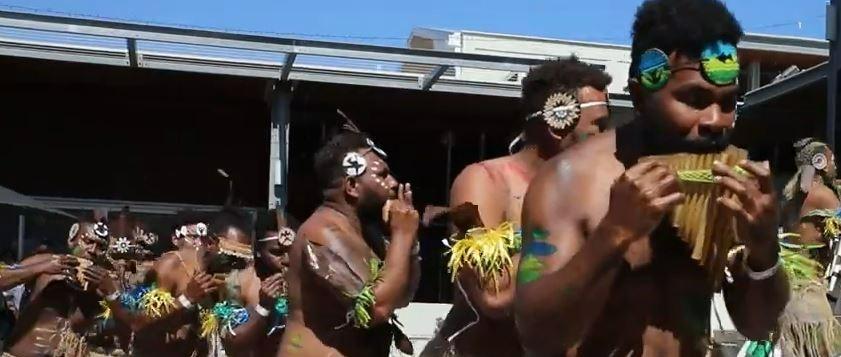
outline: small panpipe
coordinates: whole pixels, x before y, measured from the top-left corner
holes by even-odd
[[[718,204],[717,199],[722,196],[733,197],[733,193],[726,191],[715,183],[712,171],[713,163],[717,161],[735,169],[738,174],[746,175],[748,174],[737,166],[743,160],[747,159],[747,151],[731,146],[720,153],[698,154],[683,153],[670,155],[651,156],[640,159],[640,162],[655,161],[661,162],[677,172],[681,192],[685,194],[685,202],[679,206],[671,213],[670,218],[680,237],[691,249],[691,257],[707,270],[710,281],[716,290],[720,287],[724,274],[724,268],[727,262],[727,253],[738,241],[734,217]]]

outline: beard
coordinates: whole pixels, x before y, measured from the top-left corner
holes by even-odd
[[[382,210],[385,204],[385,201],[382,201],[373,197],[368,196],[360,200],[356,208],[357,213],[360,219],[364,223],[373,223],[382,220]]]
[[[717,133],[708,133],[702,136],[695,138],[687,138],[678,134],[674,131],[666,128],[656,120],[647,119],[649,120],[644,124],[642,133],[648,155],[653,155],[679,153],[701,154],[721,152],[729,146],[732,130],[727,130]]]

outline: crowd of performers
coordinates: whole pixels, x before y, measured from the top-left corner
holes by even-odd
[[[224,354],[231,356],[275,355],[285,326],[288,307],[285,275],[288,265],[288,250],[294,238],[294,230],[281,226],[280,230],[265,231],[255,242],[250,217],[235,209],[227,208],[212,215],[185,212],[179,215],[180,224],[171,236],[175,249],[155,258],[149,248],[158,242],[158,236],[144,230],[143,223],[135,219],[125,210],[111,223],[104,218],[80,221],[70,227],[67,238],[68,254],[36,254],[0,271],[0,288],[5,290],[24,283],[30,293],[11,332],[4,342],[4,356],[209,356]]]
[[[841,217],[834,156],[827,145],[811,138],[795,142],[798,172],[778,195],[768,163],[751,161],[729,142],[736,118],[739,66],[736,47],[744,32],[732,13],[718,0],[647,0],[638,8],[633,25],[629,87],[636,117],[627,125],[611,129],[607,90],[612,78],[601,70],[572,57],[550,61],[531,70],[522,82],[523,131],[511,146],[511,155],[468,165],[453,182],[449,206],[430,211],[423,221],[441,218],[450,222],[448,263],[456,293],[451,309],[420,356],[718,356],[722,349],[710,327],[711,298],[721,291],[735,328],[748,339],[740,354],[747,356],[835,356],[841,353],[841,331],[832,311],[841,295]],[[406,353],[415,352],[394,311],[410,303],[420,279],[419,214],[413,206],[412,184],[399,182],[390,171],[387,154],[348,120],[346,127],[315,154],[314,169],[324,201],[295,232],[284,225],[255,241],[246,220],[234,211],[224,210],[211,220],[185,219],[172,238],[177,249],[154,259],[145,250],[157,238],[125,220],[74,224],[67,239],[72,255],[36,255],[0,272],[3,289],[27,282],[32,292],[4,349],[7,356],[72,356],[122,353],[140,356],[201,356],[223,352],[232,356],[387,356],[392,346]]]

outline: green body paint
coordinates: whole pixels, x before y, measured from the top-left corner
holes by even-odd
[[[300,349],[303,347],[302,340],[302,339],[299,333],[290,339],[290,346],[296,349]]]
[[[549,235],[548,231],[538,228],[530,232],[531,240],[525,246],[523,250],[523,256],[520,262],[517,279],[519,284],[524,284],[532,282],[536,280],[542,275],[545,265],[541,260],[541,257],[545,257],[553,254],[557,251],[554,246],[546,241]]]
[[[537,280],[540,276],[543,270],[544,264],[540,260],[533,256],[529,255],[523,257],[520,263],[518,274],[518,283],[523,284],[529,283]]]

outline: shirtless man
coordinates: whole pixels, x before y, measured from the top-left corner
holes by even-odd
[[[287,222],[283,213],[277,215],[277,224],[270,228],[256,244],[255,261],[254,265],[257,276],[261,281],[275,277],[279,278],[278,294],[274,310],[269,322],[267,335],[258,344],[255,351],[256,356],[273,356],[277,354],[287,321],[288,307],[288,286],[286,279],[289,266],[289,251],[295,239],[296,233]]]
[[[515,301],[515,316],[523,345],[528,354],[540,356],[705,356],[709,351],[710,303],[714,290],[705,270],[692,260],[687,247],[661,218],[684,200],[675,173],[659,162],[637,163],[639,157],[680,152],[720,152],[728,143],[728,131],[734,126],[738,69],[735,46],[743,34],[739,23],[719,0],[648,0],[639,7],[634,21],[630,89],[638,117],[630,124],[592,138],[547,162],[531,183],[523,207],[524,242]],[[738,331],[751,340],[767,339],[788,299],[788,281],[779,264],[777,237],[777,203],[769,170],[762,164],[743,161],[739,166],[754,178],[748,179],[720,163],[713,168],[716,183],[736,195],[737,199],[722,197],[717,201],[721,208],[734,215],[739,235],[746,248],[727,264],[733,279],[723,285],[728,310]]]
[[[220,294],[214,297],[214,301],[202,303],[205,311],[217,312],[216,307],[231,306],[236,312],[237,317],[231,318],[227,315],[217,313],[214,318],[217,322],[218,329],[203,337],[212,340],[220,337],[226,356],[253,356],[256,346],[265,340],[270,330],[269,325],[273,318],[275,302],[280,295],[281,283],[279,276],[272,276],[262,280],[257,277],[253,263],[254,256],[252,249],[253,240],[250,233],[252,229],[247,218],[242,212],[229,208],[218,213],[211,226],[211,233],[214,243],[207,258],[206,271],[215,275],[220,286]]]
[[[552,61],[532,69],[522,82],[522,111],[527,118],[522,137],[526,145],[517,153],[467,166],[455,180],[451,192],[450,205],[451,211],[468,202],[478,206],[480,219],[485,227],[496,227],[504,222],[510,222],[516,230],[520,228],[522,201],[530,181],[543,163],[563,150],[601,131],[609,117],[606,88],[611,80],[607,73],[573,58]],[[512,313],[514,292],[513,276],[517,272],[518,253],[513,258],[514,265],[504,276],[498,286],[482,286],[475,269],[462,269],[458,274],[458,287],[452,308],[438,334],[425,348],[423,356],[438,356],[452,354],[463,356],[518,356],[523,354],[516,332]],[[555,116],[543,117],[545,109],[577,104],[558,101],[558,94],[567,95],[579,105],[580,116],[561,128],[553,128]],[[467,326],[478,319],[478,323]]]
[[[24,266],[35,264],[48,264],[35,279],[30,301],[21,313],[20,318],[6,344],[4,355],[11,356],[86,356],[88,351],[84,336],[102,310],[99,302],[103,296],[97,292],[104,277],[108,274],[106,270],[97,266],[78,267],[80,260],[73,263],[48,254],[33,256],[20,263]],[[86,262],[100,261],[105,249],[108,233],[105,223],[96,224],[83,222],[73,225],[69,235],[68,242],[75,258],[82,259]],[[55,271],[58,266],[64,266],[63,270]],[[78,266],[71,269],[69,265]]]
[[[199,258],[205,256],[210,239],[207,222],[194,213],[182,213],[182,224],[176,231],[176,235],[182,243],[180,249],[165,254],[157,260],[153,268],[146,278],[145,284],[130,291],[123,291],[112,281],[107,281],[104,287],[105,299],[115,319],[129,326],[134,333],[132,352],[134,356],[186,356],[206,354],[207,346],[204,340],[199,338],[199,328],[197,304],[205,300],[218,290],[218,285],[209,274],[203,271]],[[138,301],[149,293],[157,303],[141,307]],[[140,290],[148,287],[148,291]]]
[[[412,206],[411,185],[398,185],[385,161],[385,153],[363,134],[349,131],[335,136],[315,156],[315,171],[323,192],[324,203],[302,225],[290,253],[290,266],[287,278],[289,286],[290,314],[277,356],[363,356],[368,357],[387,356],[394,335],[402,338],[397,345],[407,352],[405,336],[391,323],[395,309],[406,306],[413,295],[418,272],[417,243],[418,214]],[[389,241],[383,238],[385,234],[390,235]]]

